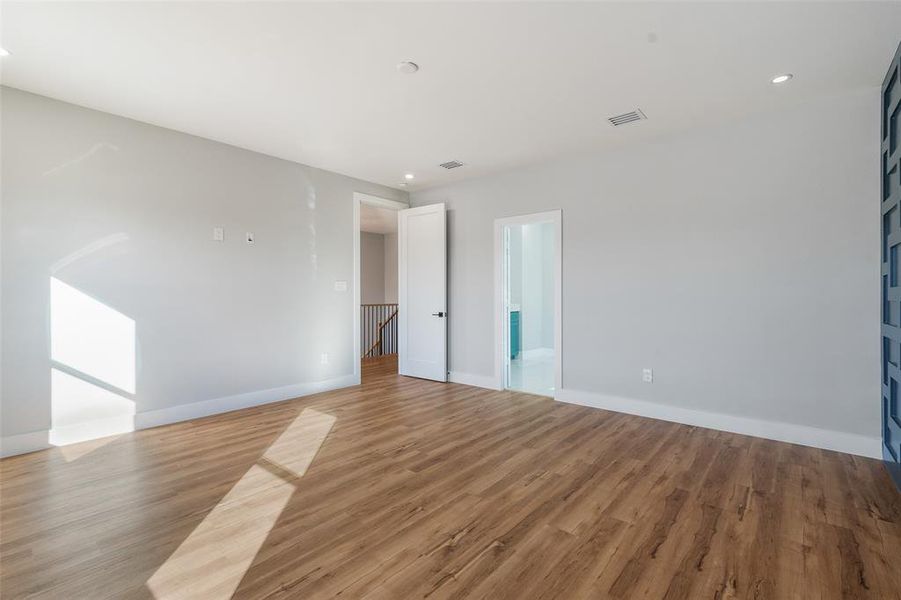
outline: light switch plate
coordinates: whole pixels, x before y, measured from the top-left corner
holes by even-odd
[[[343,280],[336,280],[334,283],[334,290],[340,292],[346,292],[347,290],[347,281]]]
[[[328,353],[322,353],[321,356],[321,364],[325,365],[328,364],[329,358],[329,357]]]
[[[220,242],[224,241],[224,229],[221,227],[214,227],[213,230],[213,238],[212,236],[213,241],[217,241]]]
[[[246,235],[246,243],[249,245],[253,245],[255,242],[254,238],[254,234],[251,232],[247,232]]]

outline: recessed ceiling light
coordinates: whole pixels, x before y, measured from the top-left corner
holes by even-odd
[[[10,55],[10,52],[3,48],[0,48],[0,57],[5,57]]]
[[[793,74],[787,73],[786,74],[782,74],[772,78],[771,83],[774,84],[781,84],[787,82],[793,78]]]
[[[406,74],[411,74],[415,73],[419,70],[419,66],[415,62],[409,61],[403,61],[398,63],[396,67],[399,72]]]
[[[410,173],[408,173],[404,175],[405,179],[409,181],[414,179],[414,174]]]

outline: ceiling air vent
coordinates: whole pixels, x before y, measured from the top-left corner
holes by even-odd
[[[643,112],[639,109],[633,111],[608,118],[611,125],[616,127],[636,121],[643,120],[647,118]]]
[[[459,161],[453,160],[440,164],[439,166],[448,170],[453,169],[464,166],[464,163]]]

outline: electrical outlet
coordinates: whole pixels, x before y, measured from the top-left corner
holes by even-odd
[[[326,365],[329,361],[329,357],[328,353],[322,353],[321,356],[321,364]]]
[[[213,241],[221,242],[224,241],[224,229],[221,227],[214,227],[213,230],[213,238],[212,236]]]
[[[653,383],[653,370],[650,368],[644,368],[642,372],[642,378],[643,382],[649,383]]]

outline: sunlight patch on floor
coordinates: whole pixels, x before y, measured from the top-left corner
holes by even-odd
[[[79,443],[75,443],[68,445],[63,445],[57,440],[56,445],[60,446],[59,450],[66,462],[71,462],[83,457],[98,449],[103,447],[121,437],[121,435],[114,435],[97,439],[93,439]]]
[[[332,428],[336,419],[334,416],[307,407],[292,423],[268,449],[262,457],[298,477],[303,476],[306,472]]]
[[[304,476],[337,419],[333,416],[307,407],[267,449],[258,463],[251,467],[147,582],[147,586],[156,600],[183,599],[224,600],[232,597],[295,490],[295,485],[278,474],[279,469],[292,478]]]

